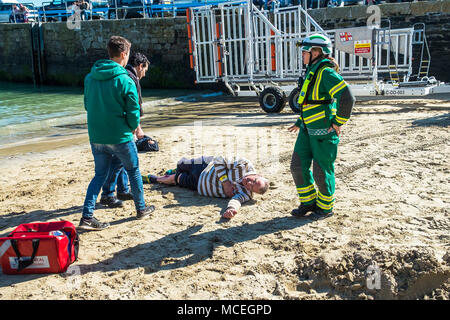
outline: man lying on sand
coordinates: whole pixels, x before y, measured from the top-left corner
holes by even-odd
[[[214,197],[231,198],[223,217],[230,219],[235,216],[243,203],[253,198],[253,193],[264,194],[267,190],[269,186],[268,180],[257,174],[253,166],[249,160],[237,157],[227,158],[220,156],[216,157],[212,156],[201,156],[203,157],[192,159],[182,158],[177,164],[176,170],[169,170],[165,176],[155,176],[153,175],[143,176],[143,183],[158,183],[170,185],[175,185],[197,191],[202,195]]]

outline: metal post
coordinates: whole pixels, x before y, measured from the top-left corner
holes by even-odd
[[[247,22],[249,25],[247,29],[248,30],[248,34],[246,35],[247,41],[247,48],[248,52],[247,57],[248,57],[247,62],[247,69],[249,72],[249,80],[252,84],[253,82],[253,74],[254,70],[253,59],[253,33],[254,33],[252,20],[253,18],[253,5],[250,0],[249,2],[248,0],[247,13]]]
[[[145,4],[145,0],[141,0],[143,8],[143,12],[144,20],[146,17],[146,11]]]
[[[65,5],[65,15],[67,19],[68,10],[67,5],[67,1],[65,0],[63,0]],[[60,21],[64,20],[63,19],[63,18],[61,15]]]
[[[44,6],[45,2],[43,2],[43,7],[42,5],[44,16],[44,21],[47,22],[46,13],[45,8],[45,4]]]
[[[16,14],[14,9],[13,8],[14,5],[11,6],[14,18],[14,23],[17,23]]]

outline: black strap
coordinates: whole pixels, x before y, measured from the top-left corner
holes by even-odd
[[[333,102],[335,100],[333,99],[329,99],[325,100],[307,100],[306,99],[305,104],[329,104]]]
[[[11,241],[11,245],[17,257],[18,261],[18,271],[20,271],[26,268],[32,264],[33,264],[39,245],[40,241],[40,239],[32,239],[32,246],[33,250],[31,258],[27,259],[23,258],[20,253],[18,249],[18,244],[17,239],[13,239],[9,241]]]
[[[72,248],[73,246],[74,254],[73,261],[76,261],[78,256],[79,246],[79,237],[75,230],[71,228],[65,228],[58,230],[64,233],[67,237],[69,242],[69,261],[73,262],[72,261]],[[72,232],[69,232],[73,231],[74,236],[72,236]],[[66,231],[66,230],[70,230],[70,231]]]

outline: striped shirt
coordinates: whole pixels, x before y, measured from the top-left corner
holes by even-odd
[[[242,184],[242,179],[246,176],[252,174],[256,174],[255,170],[252,164],[249,160],[238,157],[225,158],[220,156],[218,157],[210,157],[208,166],[201,173],[198,184],[198,190],[199,194],[206,196],[227,198],[223,188],[222,182],[229,181],[234,184],[236,188],[235,192],[228,204],[228,208],[239,210],[241,204],[252,199],[252,192],[244,187]]]

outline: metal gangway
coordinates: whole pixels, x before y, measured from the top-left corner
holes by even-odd
[[[190,63],[195,73],[197,83],[223,82],[230,92],[236,96],[250,95],[259,96],[261,107],[267,112],[280,112],[287,100],[292,110],[298,112],[297,98],[299,90],[298,85],[299,78],[305,71],[302,61],[301,51],[297,45],[300,40],[314,33],[326,34],[333,42],[333,55],[340,67],[340,73],[348,83],[356,96],[391,95],[400,96],[423,95],[435,92],[450,92],[450,86],[441,83],[428,74],[431,58],[425,34],[425,24],[417,24],[410,28],[393,29],[389,26],[362,27],[325,30],[314,20],[302,6],[295,6],[276,8],[272,11],[259,10],[251,1],[245,0],[191,8],[187,10]]]

